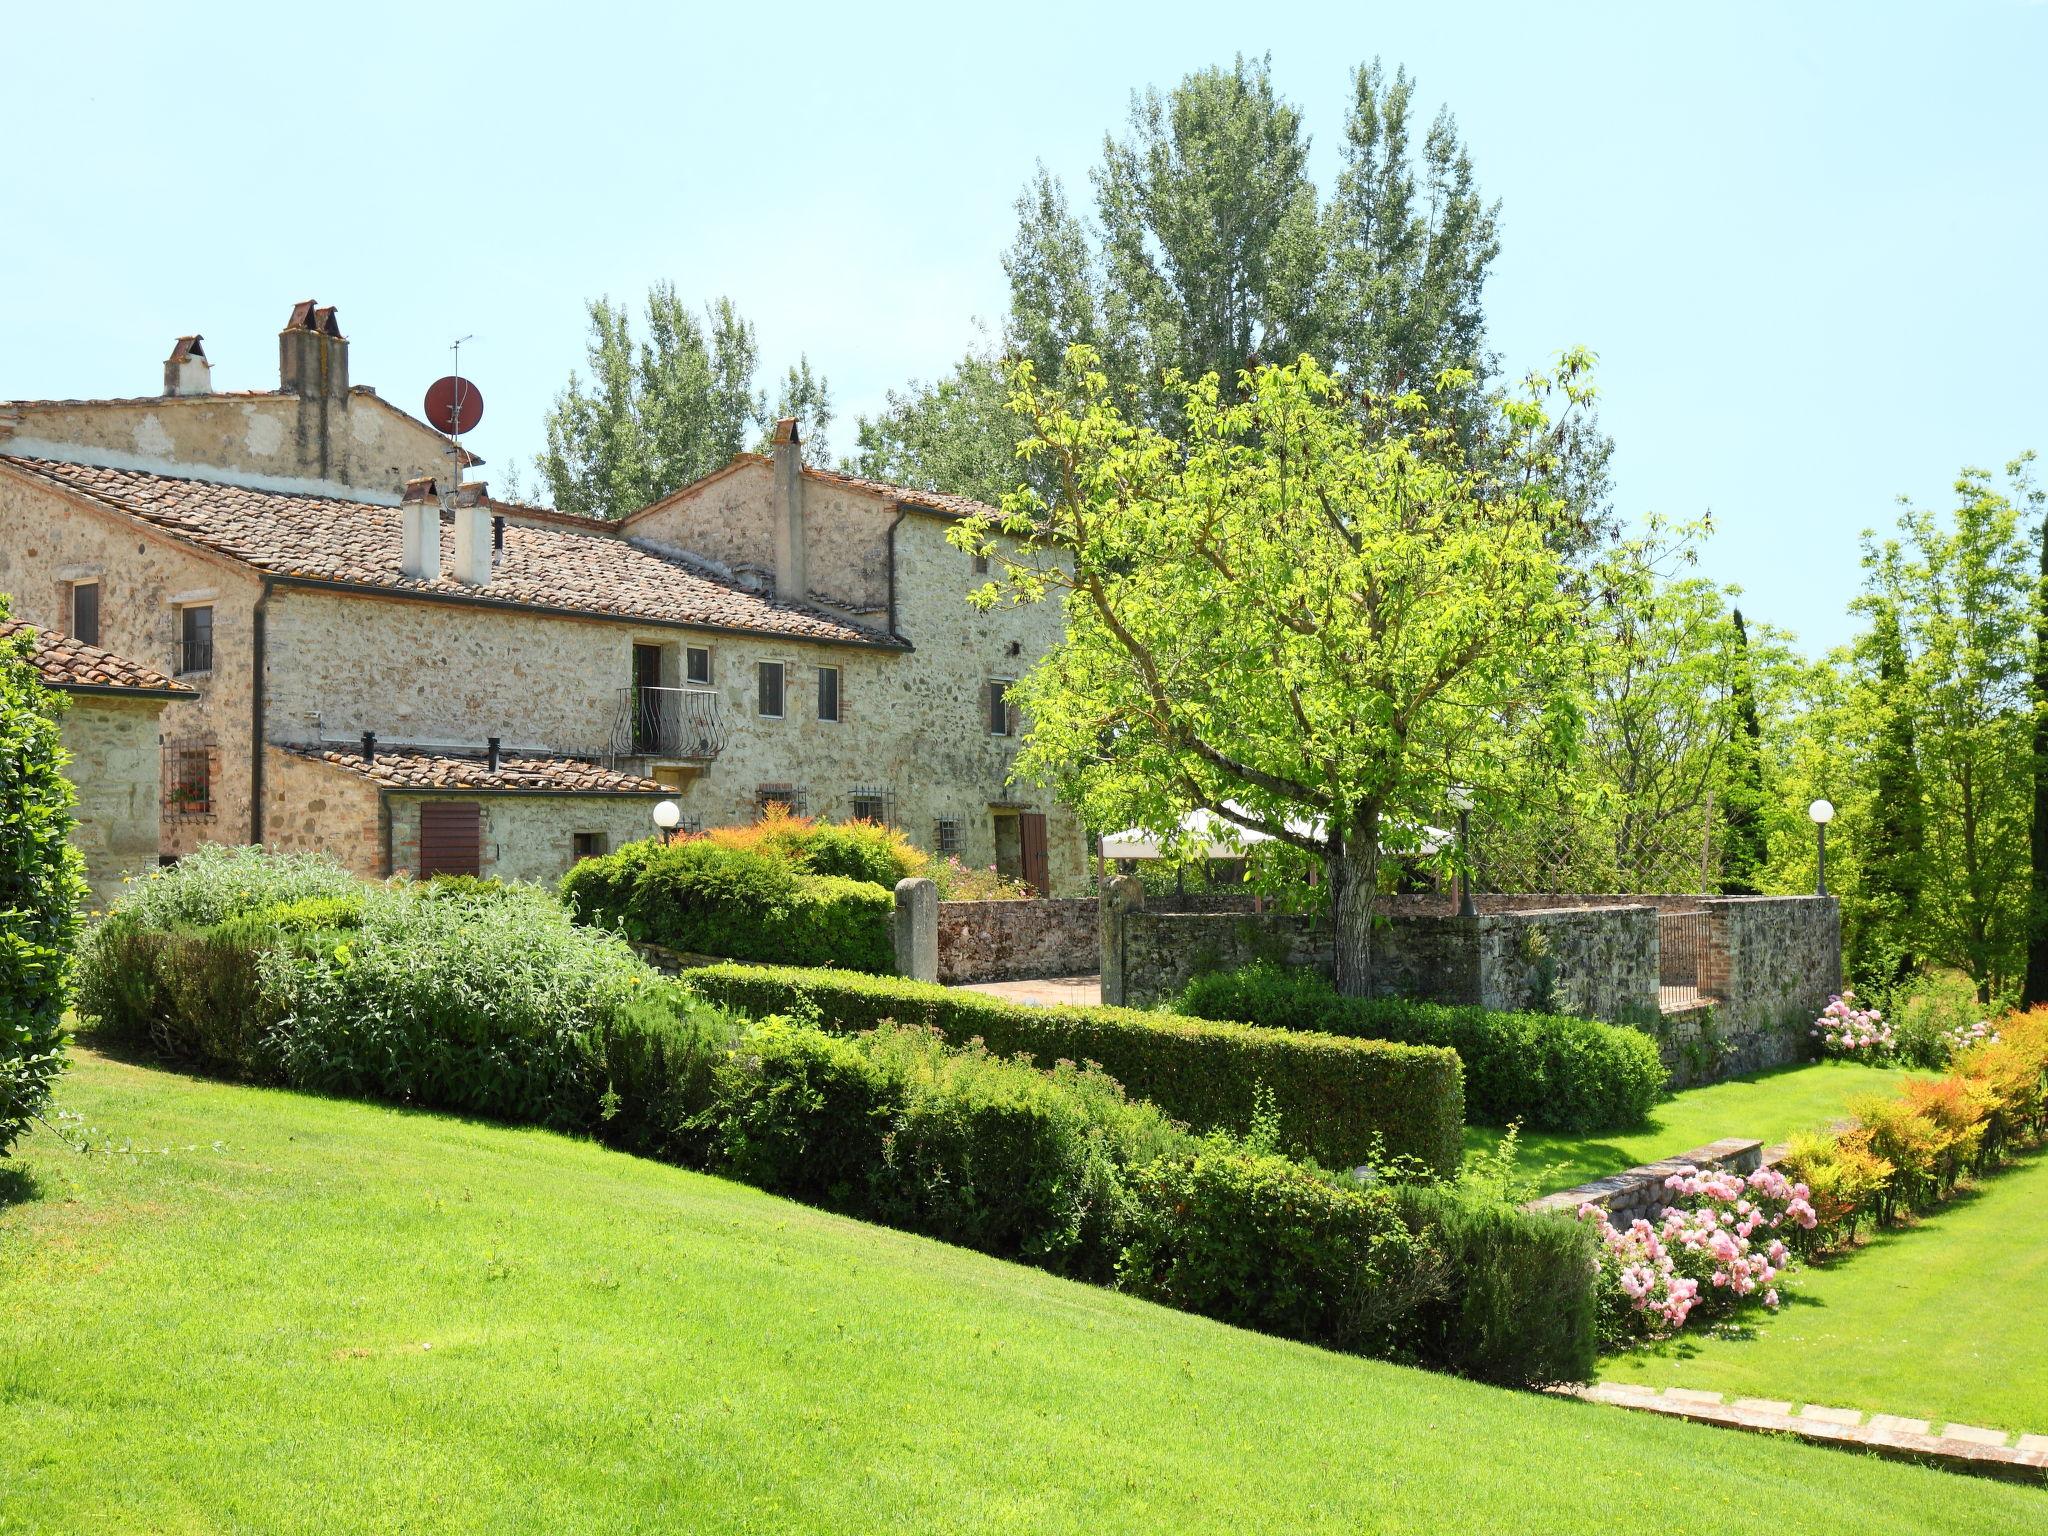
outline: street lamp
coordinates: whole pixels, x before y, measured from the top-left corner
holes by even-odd
[[[652,818],[665,845],[671,840],[681,820],[681,809],[673,799],[660,800],[653,808]]]
[[[1457,867],[1459,898],[1457,916],[1476,919],[1478,912],[1470,886],[1469,857],[1469,816],[1474,802],[1470,789],[1461,785],[1454,785],[1448,790],[1447,799],[1458,814],[1458,837],[1459,855]]]
[[[1813,800],[1808,809],[1808,813],[1817,830],[1817,894],[1824,898],[1827,894],[1825,875],[1825,840],[1826,828],[1835,816],[1835,807],[1825,798]]]

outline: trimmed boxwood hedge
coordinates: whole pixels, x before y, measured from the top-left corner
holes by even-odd
[[[894,894],[884,886],[835,874],[809,873],[770,853],[696,838],[666,845],[653,840],[630,844],[608,855],[579,862],[562,880],[559,893],[577,920],[676,951],[741,959],[836,967],[882,974],[894,972]]]
[[[956,1044],[978,1037],[997,1055],[1027,1054],[1043,1068],[1064,1060],[1096,1063],[1129,1091],[1198,1129],[1249,1130],[1261,1086],[1271,1097],[1282,1145],[1335,1168],[1395,1157],[1412,1158],[1439,1176],[1452,1175],[1459,1161],[1464,1110],[1462,1071],[1455,1053],[1446,1049],[1254,1027],[1109,1007],[1036,1007],[929,983],[782,967],[718,965],[684,973],[697,992],[718,1003],[756,1016],[779,1013],[812,1015],[829,1028],[861,1031],[886,1020],[934,1027]]]
[[[1195,977],[1176,1004],[1182,1014],[1197,1018],[1241,1020],[1267,1027],[1454,1048],[1464,1064],[1466,1107],[1474,1122],[1567,1133],[1608,1132],[1640,1125],[1663,1092],[1668,1078],[1655,1042],[1643,1031],[1566,1015],[1502,1011],[1397,998],[1343,997],[1319,974],[1262,963]]]

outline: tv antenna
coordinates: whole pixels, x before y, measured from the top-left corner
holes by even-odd
[[[461,438],[464,433],[475,430],[481,419],[483,408],[482,393],[459,373],[459,351],[464,343],[475,339],[472,334],[454,340],[451,346],[453,372],[429,385],[424,402],[424,415],[429,424],[450,439],[449,453],[453,468],[448,495],[451,506],[454,492],[461,484]]]

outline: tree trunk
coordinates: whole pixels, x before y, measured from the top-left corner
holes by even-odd
[[[1324,863],[1329,880],[1337,991],[1348,996],[1368,996],[1371,982],[1371,938],[1376,899],[1379,813],[1376,805],[1356,812],[1349,833],[1333,832]]]

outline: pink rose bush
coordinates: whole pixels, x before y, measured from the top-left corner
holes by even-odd
[[[1896,1043],[1892,1027],[1879,1010],[1859,1008],[1854,990],[1832,997],[1810,1031],[1824,1056],[1872,1061],[1889,1060],[1895,1052]]]
[[[1950,1061],[1977,1046],[1998,1044],[2001,1036],[1988,1020],[1980,1020],[1972,1024],[1956,1024],[1945,1030],[1941,1037],[1947,1057]]]
[[[1775,1311],[1780,1301],[1777,1284],[1792,1261],[1791,1250],[1777,1232],[1788,1227],[1811,1231],[1818,1221],[1806,1187],[1765,1166],[1747,1175],[1686,1167],[1664,1181],[1672,1200],[1655,1223],[1639,1218],[1623,1229],[1614,1228],[1603,1209],[1589,1203],[1579,1208],[1579,1219],[1597,1222],[1600,1239],[1600,1295],[1602,1340],[1611,1347],[1642,1336],[1659,1337],[1677,1331],[1698,1316],[1726,1316],[1755,1303]]]

